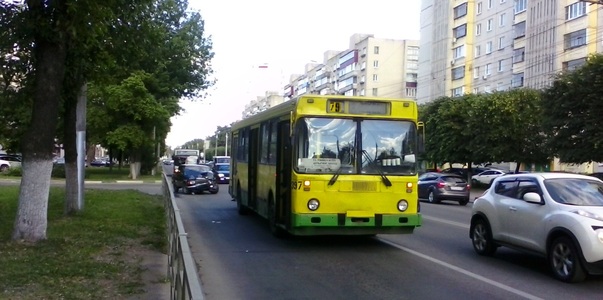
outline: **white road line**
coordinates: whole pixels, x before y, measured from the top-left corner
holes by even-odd
[[[459,227],[463,228],[468,230],[470,228],[469,224],[451,221],[446,220],[437,218],[431,217],[424,215],[422,215],[422,218],[425,219],[433,221],[442,223]]]
[[[536,296],[516,289],[479,275],[437,259],[405,247],[394,243],[385,239],[377,237],[377,239],[389,245],[414,255],[430,261],[452,270],[453,270],[481,281],[509,292],[528,299],[543,300],[543,299]]]

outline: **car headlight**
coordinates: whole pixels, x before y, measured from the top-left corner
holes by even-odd
[[[319,203],[318,199],[313,199],[315,198],[311,199],[310,199],[307,204],[308,209],[312,211],[316,211],[319,207],[320,204]]]
[[[603,243],[603,229],[600,229],[595,232],[597,232],[597,236],[599,240],[599,242]]]
[[[402,199],[397,203],[397,207],[399,211],[403,212],[407,210],[408,208],[408,202],[406,200]]]
[[[579,215],[589,218],[601,221],[603,221],[603,217],[600,216],[596,214],[580,209],[572,211],[572,212]]]
[[[196,184],[195,183],[195,182],[196,181],[192,180],[187,183],[190,185]]]
[[[220,177],[224,177],[224,174],[220,173],[217,175]]]

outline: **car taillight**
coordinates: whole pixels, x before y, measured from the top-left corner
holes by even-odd
[[[468,183],[466,186],[467,191],[468,190],[472,189],[471,188],[471,187]]]
[[[438,182],[437,185],[438,188],[443,188],[447,185],[443,182]]]

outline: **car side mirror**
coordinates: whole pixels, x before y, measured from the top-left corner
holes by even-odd
[[[540,204],[542,203],[542,199],[541,196],[537,193],[533,192],[529,192],[525,194],[524,193],[523,199],[527,202],[532,203],[536,203]]]

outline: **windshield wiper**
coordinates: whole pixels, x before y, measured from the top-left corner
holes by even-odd
[[[343,168],[341,165],[340,167],[335,173],[330,180],[328,184],[328,186],[329,186],[333,185],[336,181],[341,172],[341,171]]]
[[[392,184],[391,182],[382,171],[380,167],[377,166],[376,168],[379,174],[380,175],[385,186],[389,187],[393,185]],[[369,162],[370,164],[374,164],[374,162],[366,150],[362,150],[362,152],[365,157]]]

